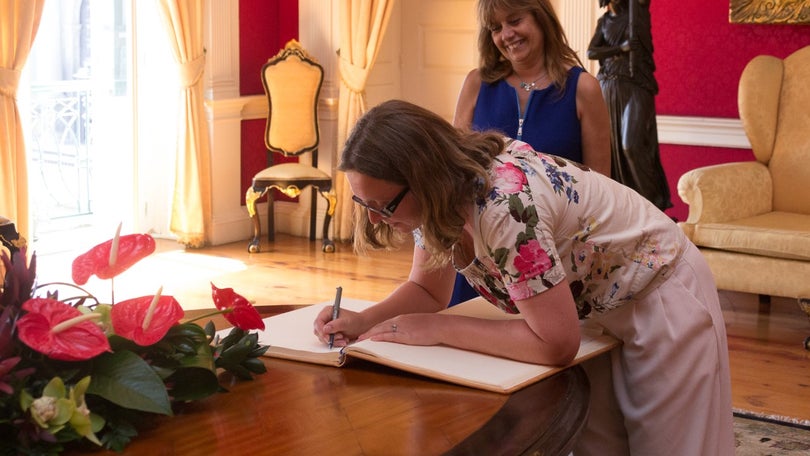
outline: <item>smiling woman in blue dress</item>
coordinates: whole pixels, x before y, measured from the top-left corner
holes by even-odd
[[[479,0],[477,5],[479,26],[478,46],[481,65],[468,74],[460,91],[453,124],[458,127],[470,127],[477,130],[495,129],[507,136],[529,143],[536,150],[565,157],[583,164],[605,175],[610,175],[610,136],[608,111],[597,80],[585,71],[577,55],[569,46],[560,22],[548,0]]]

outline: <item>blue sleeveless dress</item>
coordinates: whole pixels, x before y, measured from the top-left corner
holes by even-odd
[[[482,83],[473,116],[472,128],[479,130],[495,129],[507,136],[530,144],[535,150],[564,157],[577,162],[582,163],[582,150],[581,127],[577,114],[576,97],[578,79],[584,69],[580,67],[572,67],[569,71],[564,92],[561,97],[556,87],[552,85],[541,90],[533,90],[530,94],[525,113],[521,113],[516,90],[502,79],[494,83]]]
[[[582,149],[581,126],[577,113],[576,96],[578,80],[583,68],[573,66],[569,71],[564,92],[561,96],[555,85],[530,92],[525,114],[520,112],[520,106],[516,90],[503,79],[490,83],[482,82],[473,115],[472,128],[481,131],[493,129],[507,136],[530,144],[535,150],[559,156],[582,163]],[[453,293],[449,302],[449,306],[477,297],[478,293],[471,287],[462,275],[457,274]]]

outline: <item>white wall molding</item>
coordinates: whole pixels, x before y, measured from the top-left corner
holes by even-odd
[[[205,5],[206,10],[205,37],[206,58],[205,67],[205,99],[233,98],[239,96],[239,70],[240,66],[239,57],[239,0],[208,0]]]
[[[731,148],[752,148],[739,119],[696,117],[689,117],[657,115],[657,124],[659,143],[666,144]]]
[[[266,119],[268,112],[268,104],[266,95],[254,95],[250,96],[245,96],[233,101],[241,102],[242,109],[241,110],[241,116],[243,120]]]
[[[589,73],[593,75],[597,74],[599,67],[598,61],[587,59],[587,50],[594,32],[596,24],[603,11],[600,11],[599,3],[592,0],[557,0],[555,6],[555,8],[558,13],[558,17],[564,29],[570,45],[577,53],[584,66]]]

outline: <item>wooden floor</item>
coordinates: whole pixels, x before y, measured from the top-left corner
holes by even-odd
[[[164,295],[174,295],[186,309],[211,307],[210,282],[219,287],[230,287],[258,305],[314,303],[333,300],[336,286],[343,286],[343,296],[373,300],[381,299],[407,278],[411,257],[410,248],[394,252],[377,252],[368,257],[357,257],[348,244],[338,244],[336,254],[321,253],[320,242],[278,234],[273,245],[264,241],[260,253],[248,254],[247,241],[197,250],[185,250],[173,241],[158,241],[158,251],[115,279],[115,299],[121,300],[153,293],[162,285]],[[803,348],[804,337],[810,336],[810,318],[800,311],[794,300],[773,298],[769,313],[761,313],[757,296],[720,291],[726,321],[731,363],[733,402],[734,408],[810,421],[810,352]],[[39,282],[70,280],[70,261],[76,252],[65,251],[39,255]],[[111,301],[109,281],[91,281],[85,288],[107,302]]]

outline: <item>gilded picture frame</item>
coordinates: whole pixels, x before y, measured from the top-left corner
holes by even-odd
[[[810,24],[810,0],[730,0],[729,17],[730,23],[743,24]]]

